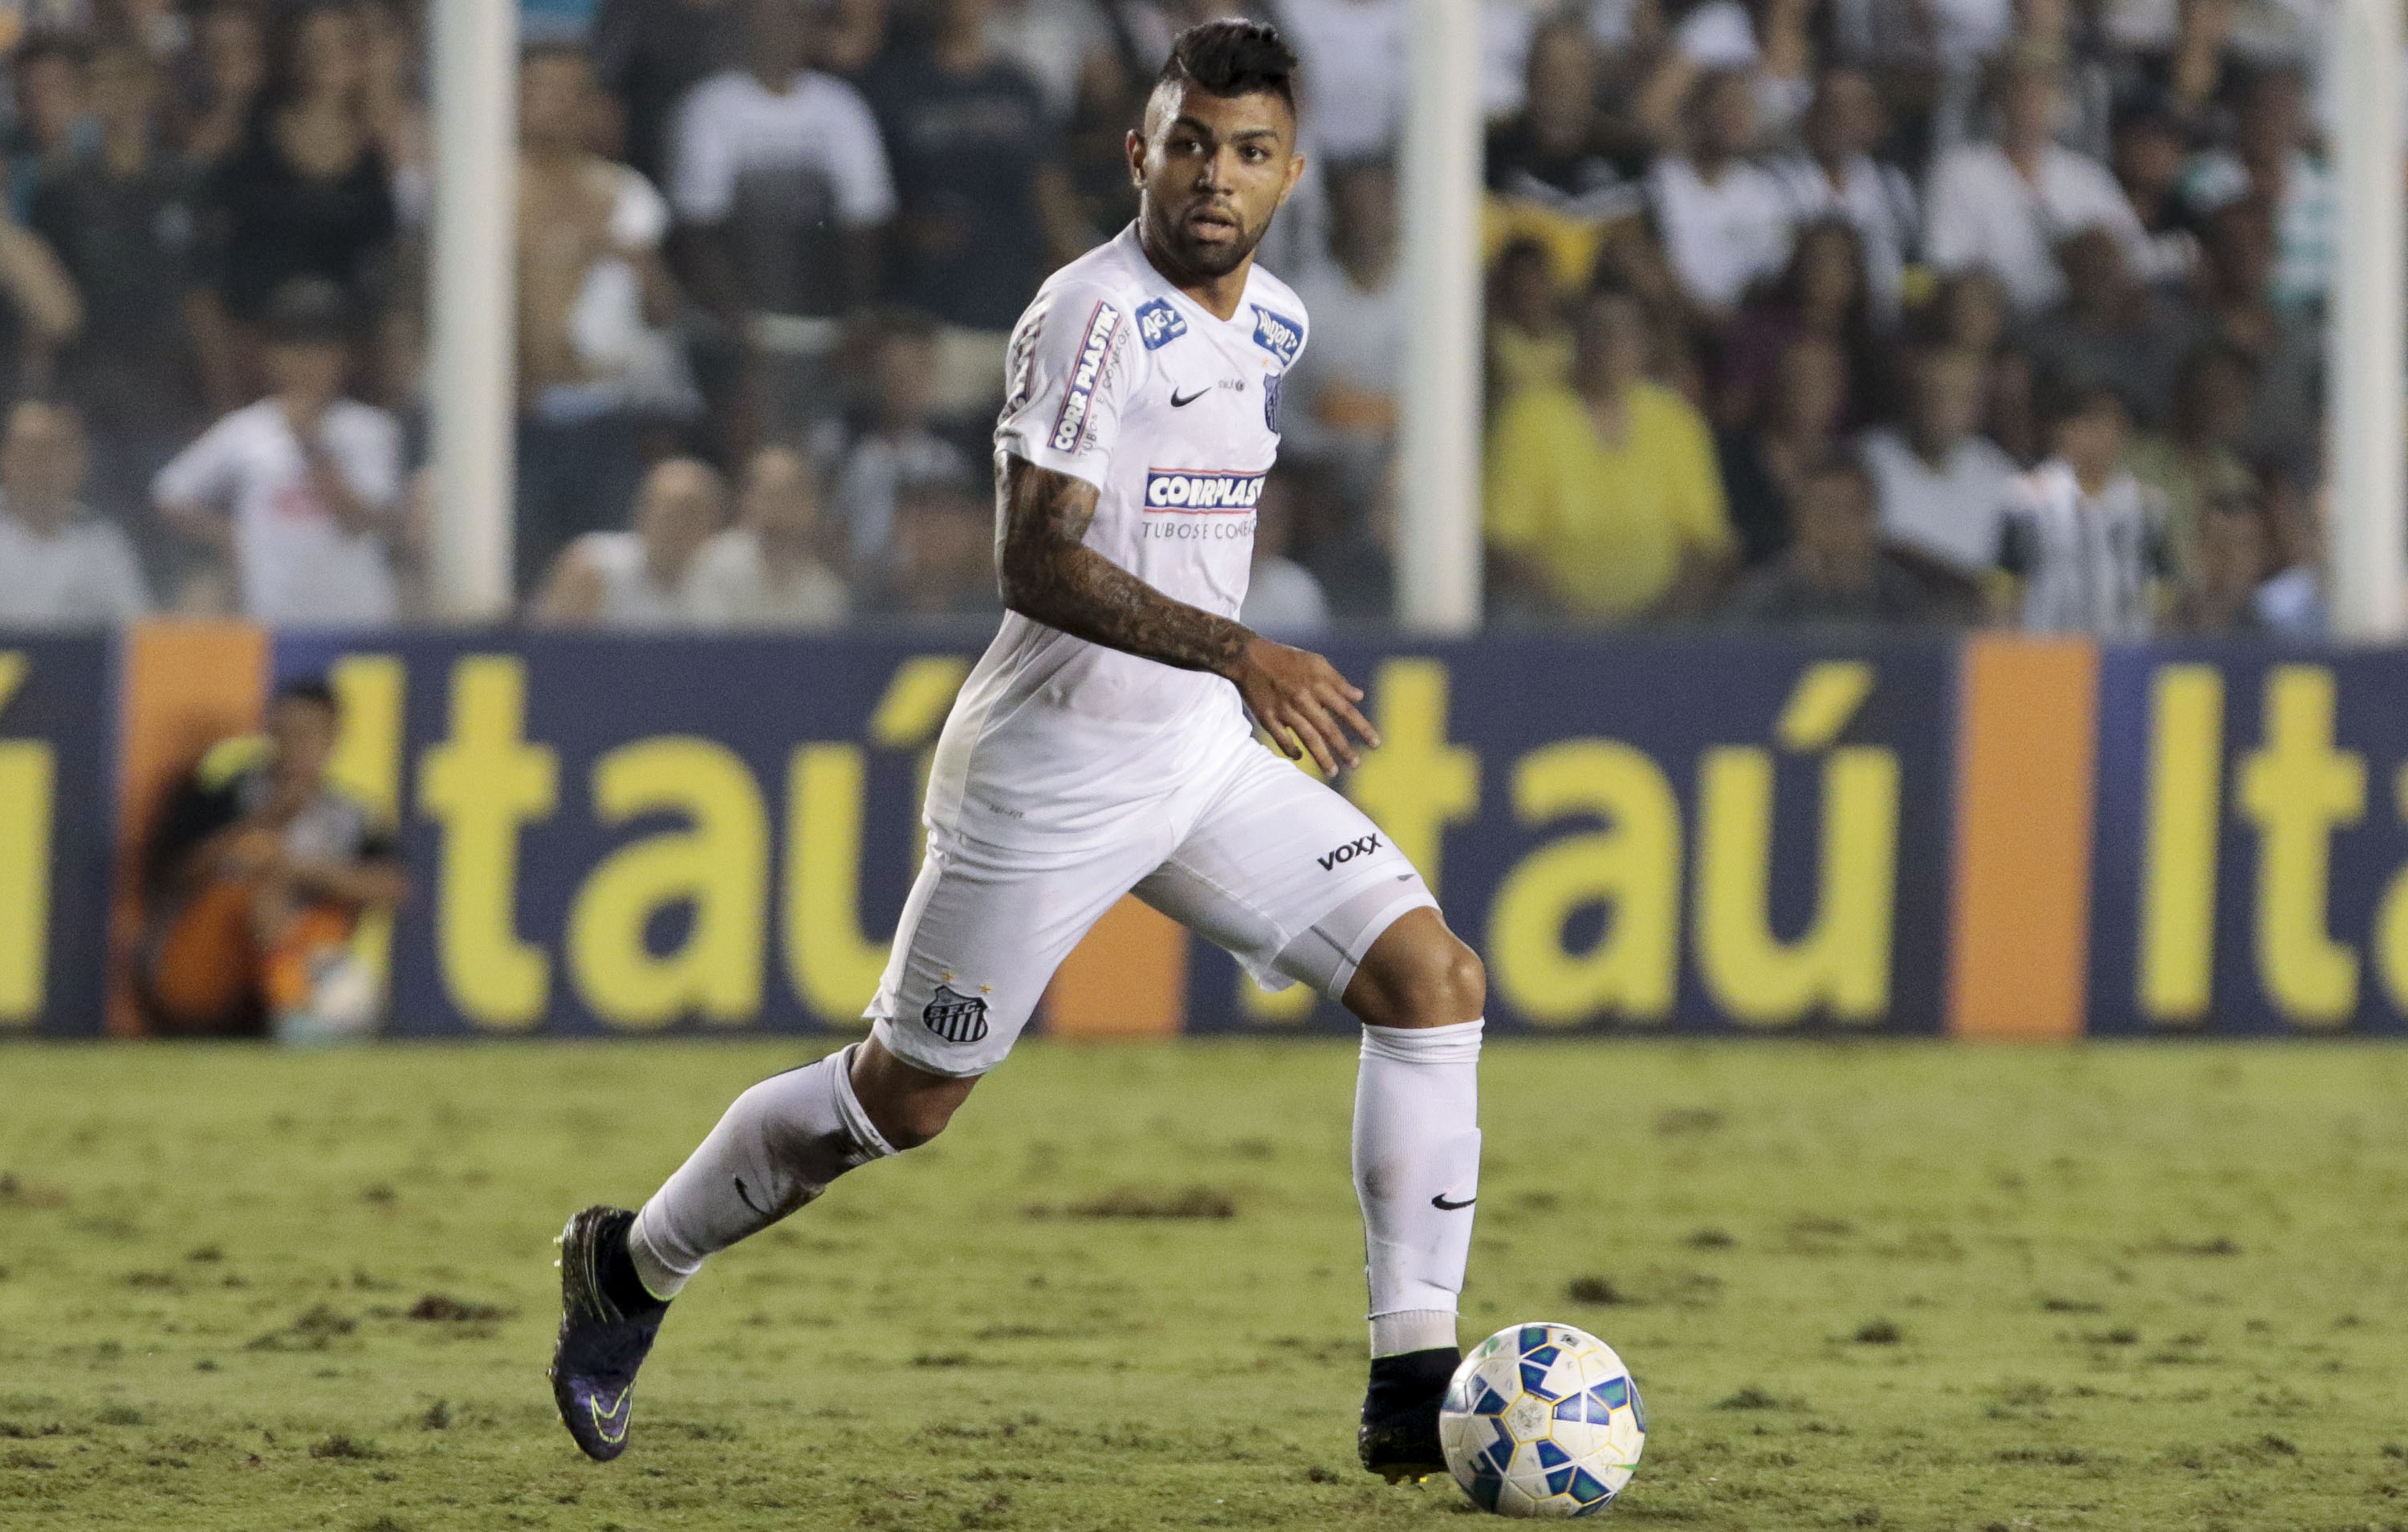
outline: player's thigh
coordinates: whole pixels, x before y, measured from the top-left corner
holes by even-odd
[[[1326,784],[1258,748],[1236,763],[1219,793],[1164,864],[1135,888],[1140,897],[1234,954],[1256,979],[1275,987],[1301,981],[1332,1000],[1341,1000],[1357,966],[1382,934],[1404,912],[1436,903],[1417,871],[1359,809]]]
[[[1074,857],[1023,854],[953,837],[935,837],[906,903],[880,989],[866,1013],[882,1047],[900,1060],[939,1076],[968,1078],[991,1069],[1007,1055],[1061,961],[1119,896],[1159,859],[1159,848],[1136,839],[1094,855]]]

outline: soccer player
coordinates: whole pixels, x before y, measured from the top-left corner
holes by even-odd
[[[865,1041],[751,1088],[639,1213],[598,1206],[576,1214],[562,1236],[565,1310],[552,1377],[562,1417],[581,1450],[609,1460],[626,1444],[634,1379],[673,1297],[710,1255],[796,1211],[848,1170],[930,1140],[1010,1048],[1057,965],[1105,910],[1129,892],[1230,951],[1262,981],[1310,983],[1364,1023],[1353,1138],[1354,1174],[1366,1227],[1371,1363],[1358,1440],[1364,1465],[1396,1482],[1442,1470],[1437,1406],[1458,1356],[1455,1325],[1478,1186],[1476,1075],[1485,989],[1482,964],[1446,927],[1421,876],[1349,801],[1257,744],[1247,714],[1289,755],[1333,775],[1379,737],[1355,708],[1363,695],[1321,656],[1265,639],[1234,621],[1247,586],[1255,505],[1278,448],[1280,382],[1307,343],[1307,317],[1289,288],[1253,264],[1254,251],[1300,175],[1291,51],[1268,25],[1221,20],[1181,35],[1126,149],[1141,208],[1132,227],[1048,279],[1014,331],[997,445],[1000,582],[1009,615],[956,701],[939,745],[926,804],[928,852],[903,912]]]

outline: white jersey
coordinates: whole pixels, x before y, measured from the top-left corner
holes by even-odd
[[[1308,317],[1291,289],[1256,265],[1232,318],[1224,322],[1176,290],[1144,257],[1134,226],[1049,278],[1013,331],[1009,356],[1008,398],[996,433],[998,478],[1009,456],[1095,484],[1100,500],[1083,544],[1175,600],[1235,620],[1247,591],[1257,502],[1277,451],[1281,381],[1306,345]],[[1067,848],[1111,839],[1126,819],[1178,791],[1185,774],[1229,748],[1252,745],[1237,690],[1223,679],[1108,650],[1010,613],[966,683],[939,742],[926,811],[930,824],[995,844]]]

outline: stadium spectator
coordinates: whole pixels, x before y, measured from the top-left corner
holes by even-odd
[[[823,432],[818,456],[834,463],[835,507],[842,525],[847,567],[855,583],[879,581],[892,554],[897,495],[907,483],[966,480],[971,473],[969,458],[937,430],[932,410],[936,386],[937,329],[927,317],[908,309],[889,309],[878,316],[870,360],[874,395],[856,429]]]
[[[1727,320],[1751,284],[1778,272],[1788,259],[1792,237],[1789,204],[1781,183],[1771,173],[1745,157],[1756,135],[1756,100],[1746,75],[1717,69],[1698,78],[1689,109],[1688,152],[1658,157],[1648,178],[1649,193],[1667,257],[1687,302],[1702,321],[1714,325]]]
[[[2176,373],[2193,340],[2194,321],[2132,276],[2126,249],[2106,230],[2095,227],[2072,235],[2058,247],[2058,261],[2067,279],[2062,301],[2032,319],[2024,330],[2023,348],[2040,379],[2100,379],[2115,383],[2143,429],[2161,428],[2171,407]]]
[[[1943,589],[1881,546],[1873,486],[1863,465],[1846,452],[1837,452],[1807,466],[1800,474],[1796,496],[1795,537],[1781,558],[1748,574],[1723,603],[1725,619],[1744,625],[1802,627],[1904,625],[1972,621],[1980,611],[1977,587],[1968,580],[1956,590]]]
[[[823,561],[824,532],[813,467],[801,454],[783,447],[758,451],[748,466],[738,501],[738,524],[714,536],[696,557],[689,586],[695,620],[705,627],[814,630],[841,625],[850,611],[850,598],[843,581]]]
[[[602,0],[590,33],[589,46],[596,76],[622,110],[624,161],[657,186],[668,183],[678,107],[694,85],[742,63],[747,0]]]
[[[2258,609],[2258,595],[2273,570],[2274,542],[2264,508],[2252,492],[2212,498],[2198,508],[2194,521],[2192,564],[2170,619],[2175,630],[2193,635],[2258,634],[2267,631]]]
[[[623,523],[645,465],[640,435],[647,419],[690,412],[694,403],[676,341],[659,328],[675,318],[679,295],[660,252],[669,216],[660,194],[638,172],[594,154],[585,145],[595,87],[583,54],[564,44],[530,50],[521,66],[518,250],[519,388],[516,505],[518,567],[528,587],[576,536]]]
[[[191,69],[181,91],[186,125],[183,150],[195,165],[206,167],[226,159],[243,142],[258,101],[265,88],[268,71],[265,24],[256,0],[216,0],[200,11],[195,27]]]
[[[883,583],[873,587],[873,611],[921,622],[1000,616],[1002,609],[994,560],[995,519],[991,501],[965,478],[937,478],[906,484],[898,494],[895,515],[895,557]]]
[[[364,43],[363,117],[391,178],[396,215],[405,225],[423,226],[432,214],[432,147],[426,110],[419,88],[425,49],[414,21],[410,0],[355,0]]]
[[[1068,126],[1097,74],[1114,68],[1107,29],[1097,7],[1086,0],[998,0],[984,22],[988,43],[1037,82],[1049,118],[1057,132]]]
[[[14,93],[14,123],[7,149],[11,207],[20,218],[25,215],[33,194],[46,176],[79,150],[89,148],[93,139],[85,49],[81,38],[63,32],[36,35],[16,50],[10,72]]]
[[[2162,583],[2168,573],[2160,502],[2123,464],[2130,430],[2129,411],[2112,384],[2093,381],[2049,390],[2047,419],[2053,455],[2013,483],[2001,537],[2000,569],[2007,579],[1999,589],[2002,607],[2026,632],[2086,635],[2105,639],[2145,638],[2154,629]]]
[[[1507,245],[1493,265],[1487,286],[1485,336],[1485,392],[1489,415],[1528,387],[1567,384],[1570,377],[1574,348],[1571,327],[1564,319],[1562,296],[1554,280],[1547,251],[1535,237],[1524,236]]]
[[[324,682],[305,680],[282,685],[267,709],[264,737],[221,741],[172,791],[146,855],[144,938],[136,962],[136,989],[154,1027],[172,1034],[255,1034],[267,1028],[289,1042],[319,1041],[366,1031],[373,1024],[377,996],[346,949],[363,914],[394,909],[409,895],[392,831],[326,779],[340,723],[337,700]]]
[[[1289,479],[1276,473],[1267,480],[1257,505],[1249,586],[1238,618],[1246,626],[1275,637],[1295,637],[1320,633],[1329,624],[1328,602],[1319,580],[1303,566],[1290,557],[1295,518]]]
[[[2310,128],[2305,108],[2305,79],[2296,68],[2272,67],[2258,73],[2243,92],[2231,148],[2212,150],[2199,156],[2185,175],[2184,198],[2201,215],[2250,197],[2271,208],[2274,246],[2267,295],[2278,309],[2292,313],[2320,307],[2330,282],[2338,229],[2337,197],[2329,171],[2308,150]]]
[[[1976,431],[1984,393],[1984,361],[1972,351],[1936,348],[1922,352],[1911,366],[1906,427],[1876,426],[1863,435],[1858,451],[1873,483],[1883,539],[1971,580],[1994,567],[2000,546],[2001,522],[2017,464]]]
[[[2147,237],[2114,179],[2100,163],[2057,144],[2049,136],[2061,96],[2056,68],[2044,59],[2018,54],[2000,73],[1999,141],[1962,145],[1947,152],[1930,172],[1924,239],[1926,259],[1943,273],[1982,265],[1996,275],[2018,312],[2035,313],[2059,299],[2065,285],[2053,251],[2057,242],[2088,227],[2103,227],[2135,258],[2145,259]]]
[[[147,615],[150,606],[149,594],[131,543],[117,523],[94,515],[79,500],[85,466],[85,446],[73,410],[59,405],[25,400],[9,411],[5,437],[0,438],[0,627],[85,627],[126,622]]]
[[[554,562],[529,615],[538,625],[660,631],[691,626],[697,623],[694,576],[699,553],[725,523],[725,487],[717,470],[693,458],[670,458],[652,467],[634,504],[632,530],[589,532],[567,545]]]
[[[1813,50],[1810,29],[1818,0],[1707,0],[1688,7],[1672,25],[1669,44],[1634,103],[1637,118],[1662,145],[1679,137],[1679,112],[1695,86],[1708,75],[1720,71],[1741,81],[1753,99],[1754,116],[1773,137],[1786,137],[1811,94]]]
[[[1328,464],[1350,505],[1367,504],[1385,470],[1397,424],[1397,396],[1409,316],[1399,283],[1394,172],[1384,161],[1339,167],[1328,176],[1332,208],[1329,260],[1299,275],[1293,285],[1315,323],[1315,341],[1283,380],[1280,405],[1283,457]]]
[[[2178,134],[2186,145],[2218,142],[2229,136],[2231,79],[2241,61],[2231,39],[2241,6],[2235,0],[2176,0],[2172,7],[2173,27],[2171,38],[2150,38],[2127,48],[2121,60],[2126,97],[2148,102],[2147,112]]]
[[[1915,247],[1919,222],[1914,188],[1904,173],[1871,158],[1886,131],[1885,111],[1870,78],[1859,68],[1827,67],[1803,122],[1804,152],[1782,158],[1771,166],[1787,193],[1792,220],[1801,228],[1828,220],[1842,220],[1856,233],[1872,315],[1884,328],[1895,323],[1900,312],[1904,263]]]
[[[2257,621],[2265,631],[2292,639],[2317,641],[2328,637],[2329,626],[2324,590],[2326,565],[2323,517],[2328,506],[2326,496],[2287,477],[2276,476],[2266,486],[2265,503],[2273,536],[2272,574],[2261,583],[2252,600]]]
[[[100,128],[99,142],[68,157],[35,192],[30,224],[56,253],[80,298],[85,322],[59,361],[59,394],[76,404],[92,436],[94,451],[94,499],[113,514],[132,517],[143,506],[150,480],[206,419],[200,375],[185,314],[193,284],[196,182],[187,165],[158,141],[158,70],[148,51],[129,41],[115,41],[96,50],[91,70],[93,116]]]
[[[1742,563],[1753,568],[1776,557],[1792,539],[1794,508],[1807,469],[1829,457],[1839,445],[1847,386],[1845,352],[1836,341],[1810,333],[1798,336],[1780,351],[1770,389],[1762,397],[1755,420],[1743,428],[1722,432],[1717,440],[1717,458],[1729,525],[1738,537]]]
[[[715,74],[692,89],[678,115],[670,183],[682,275],[695,294],[741,343],[747,373],[738,441],[753,431],[789,439],[831,408],[835,391],[825,372],[838,337],[835,321],[873,299],[882,287],[881,243],[896,202],[875,118],[856,90],[841,79],[807,67],[812,34],[803,0],[746,0],[745,64]]]
[[[1645,193],[1608,150],[1606,121],[1598,104],[1598,62],[1595,44],[1584,21],[1561,16],[1537,28],[1527,51],[1526,100],[1520,111],[1488,132],[1484,160],[1489,221],[1498,237],[1536,239],[1550,252],[1557,279],[1578,279],[1593,266],[1605,224],[1643,211]]]
[[[812,55],[817,66],[838,78],[857,83],[883,50],[889,32],[890,0],[830,0],[815,8]]]
[[[1832,219],[1802,229],[1780,279],[1742,310],[1723,339],[1714,416],[1727,428],[1756,420],[1772,385],[1781,356],[1799,337],[1814,336],[1839,346],[1844,365],[1842,419],[1853,424],[1885,394],[1875,377],[1879,353],[1872,328],[1870,293],[1859,238],[1852,224]]]
[[[313,0],[289,14],[281,26],[273,79],[241,141],[209,176],[203,190],[202,246],[208,262],[205,300],[195,307],[195,328],[214,408],[226,408],[251,392],[258,328],[272,297],[298,278],[313,277],[336,283],[349,295],[356,317],[373,316],[381,298],[398,224],[389,170],[367,116],[367,40],[356,10],[334,0]]]
[[[960,405],[998,398],[1010,330],[1047,271],[1082,252],[1090,243],[1062,160],[1057,134],[1036,81],[989,44],[986,30],[992,0],[939,0],[928,37],[893,41],[861,80],[863,93],[876,116],[893,171],[897,206],[885,277],[887,297],[932,314],[947,330],[940,351],[939,396]]]
[[[2228,206],[2210,215],[2205,223],[2207,336],[2232,346],[2251,362],[2256,380],[2239,446],[2244,458],[2274,465],[2287,476],[2313,477],[2319,440],[2325,360],[2325,327],[2315,316],[2277,307],[2270,298],[2274,254],[2272,208],[2254,196]]]
[[[344,625],[389,623],[396,614],[395,586],[387,551],[401,512],[400,428],[391,414],[343,396],[353,322],[343,289],[322,278],[302,278],[280,289],[265,310],[264,365],[273,388],[269,395],[220,420],[162,469],[152,487],[153,499],[166,523],[229,562],[237,577],[241,610],[260,623]]]
[[[2198,264],[2199,247],[2190,212],[2179,194],[2186,143],[2179,121],[2153,102],[2143,101],[2117,112],[2112,131],[2110,166],[2147,238],[2146,259],[2134,273],[2150,283],[2173,288],[2188,282]]]
[[[1407,27],[1405,0],[1272,0],[1268,7],[1283,35],[1300,59],[1302,78],[1311,84],[1299,134],[1311,150],[1340,162],[1385,156],[1394,150],[1403,122]]]
[[[2028,357],[2013,345],[2006,293],[1996,278],[1982,267],[1971,267],[1942,279],[1934,298],[1917,313],[1915,329],[1926,345],[1963,351],[1981,360],[1984,365],[1984,395],[1976,428],[2020,464],[2028,464],[2041,456],[2031,408],[2032,370]]]
[[[1647,379],[1651,330],[1644,307],[1626,292],[1609,288],[1592,293],[1583,306],[1572,384],[1529,388],[1502,408],[1489,445],[1484,513],[1493,580],[1507,605],[1591,624],[1693,615],[1710,600],[1735,555],[1708,425],[1684,398]]]
[[[2253,378],[2248,359],[2232,347],[2211,343],[2196,350],[2184,359],[2174,395],[2169,430],[2139,439],[2127,456],[2135,477],[2160,495],[2165,508],[2167,540],[2173,569],[2187,582],[2200,573],[2200,517],[2209,505],[2256,498],[2257,479],[2236,449],[2245,427]]]

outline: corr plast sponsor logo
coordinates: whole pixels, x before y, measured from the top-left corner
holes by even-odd
[[[1249,512],[1257,505],[1266,477],[1262,472],[1222,470],[1148,470],[1144,494],[1144,508],[1149,511],[1200,513]]]
[[[1072,453],[1082,445],[1092,410],[1093,397],[1122,321],[1120,311],[1108,302],[1098,301],[1092,312],[1051,439],[1054,451]]]

